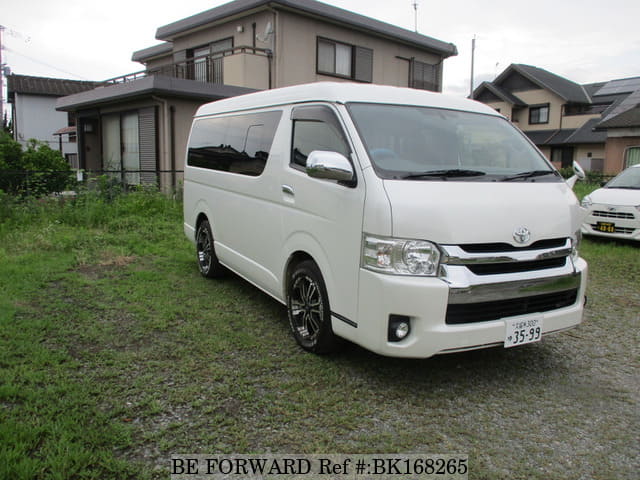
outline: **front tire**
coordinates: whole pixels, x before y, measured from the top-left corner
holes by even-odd
[[[315,262],[308,260],[300,263],[294,268],[289,278],[287,290],[287,304],[289,323],[296,342],[305,350],[319,354],[335,351],[339,346],[340,342],[333,332],[331,325],[331,312],[326,288],[321,274]]]
[[[214,249],[214,240],[208,220],[202,220],[197,228],[196,235],[196,251],[199,270],[202,275],[207,278],[215,278],[225,275],[225,268],[219,262]]]

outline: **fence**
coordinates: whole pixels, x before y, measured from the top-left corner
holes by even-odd
[[[41,196],[54,193],[73,192],[81,188],[101,188],[118,189],[125,192],[142,187],[147,188],[155,188],[165,192],[173,192],[181,188],[183,174],[183,170],[77,170],[55,171],[16,171],[0,170],[0,190],[13,195]]]

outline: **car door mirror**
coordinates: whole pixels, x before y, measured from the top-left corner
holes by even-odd
[[[578,162],[574,161],[572,165],[575,174],[570,178],[567,180],[567,184],[568,184],[570,188],[573,188],[577,180],[583,180],[587,177],[585,172]]]
[[[309,154],[306,163],[306,172],[310,177],[322,179],[335,180],[339,182],[344,182],[349,183],[354,181],[355,177],[353,167],[347,158],[343,155],[339,153],[330,151],[314,151]]]

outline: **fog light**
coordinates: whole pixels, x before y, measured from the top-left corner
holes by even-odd
[[[406,316],[400,315],[389,315],[388,334],[388,341],[393,342],[397,342],[402,340],[407,337],[410,333],[411,329],[410,322],[410,318]]]

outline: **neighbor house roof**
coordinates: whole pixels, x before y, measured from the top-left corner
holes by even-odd
[[[40,77],[12,74],[7,77],[7,85],[8,95],[11,99],[15,93],[36,95],[53,96],[59,97],[77,93],[92,89],[100,85],[100,82],[71,80],[67,79]]]
[[[194,98],[212,101],[253,92],[257,90],[246,88],[219,84],[215,84],[158,75],[154,75],[127,82],[106,86],[64,97],[57,100],[56,109],[63,111],[72,111],[100,106],[152,95],[167,95],[173,97]]]
[[[431,50],[445,57],[457,55],[457,49],[454,44],[445,42],[346,10],[313,0],[236,0],[220,6],[177,21],[161,27],[157,29],[156,38],[160,40],[171,40],[191,30],[197,29],[247,11],[264,8],[278,8],[291,10],[308,15],[321,17],[354,28],[390,38],[408,44]]]
[[[555,130],[527,131],[523,133],[528,136],[531,141],[538,146],[550,146],[572,144],[577,142],[572,141],[571,138],[577,131],[577,129],[557,129]]]
[[[597,126],[597,128],[621,128],[640,127],[640,88],[630,94],[625,99],[621,101],[613,108],[604,113],[602,121]]]
[[[537,67],[523,64],[512,64],[495,79],[493,84],[498,86],[510,75],[514,72],[517,72],[532,82],[543,88],[551,91],[566,101],[574,103],[591,103],[591,98],[583,86],[567,79]]]
[[[485,81],[480,85],[476,89],[473,94],[473,98],[477,98],[481,93],[485,89],[492,93],[504,101],[510,103],[510,104],[524,107],[527,104],[511,93],[505,90],[490,82]]]
[[[579,128],[570,136],[566,139],[565,143],[572,144],[603,143],[606,141],[607,134],[603,131],[594,131],[594,129],[601,119],[599,118],[592,118]]]

